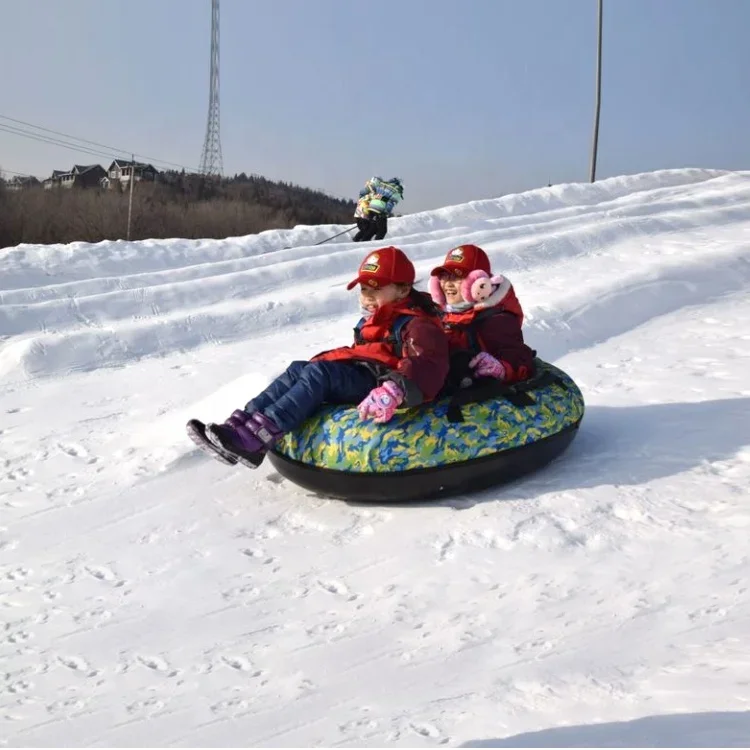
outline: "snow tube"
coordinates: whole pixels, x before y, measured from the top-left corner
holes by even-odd
[[[476,491],[514,479],[540,468],[561,454],[575,437],[584,412],[584,400],[578,387],[565,372],[537,358],[535,378],[508,387],[489,381],[419,408],[399,410],[388,424],[362,423],[354,406],[327,405],[279,442],[267,456],[279,473],[300,486],[324,496],[363,502],[407,502]]]

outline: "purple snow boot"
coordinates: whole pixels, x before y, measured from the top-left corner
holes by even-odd
[[[258,412],[248,415],[244,410],[235,410],[223,425],[211,423],[206,426],[206,434],[208,438],[215,446],[228,453],[236,456],[238,462],[250,468],[257,468],[262,462],[268,449],[283,435],[282,431],[269,419]]]

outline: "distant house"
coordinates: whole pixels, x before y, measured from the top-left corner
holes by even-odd
[[[106,172],[99,164],[92,165],[74,165],[70,171],[53,170],[52,176],[44,181],[43,185],[45,189],[56,187],[75,188],[90,188],[100,186],[102,179],[106,177]]]
[[[66,175],[70,174],[69,170],[53,170],[51,177],[45,179],[42,184],[45,189],[51,189],[49,188],[60,186],[62,177]]]
[[[110,183],[113,181],[118,181],[124,184],[129,184],[132,174],[136,182],[143,181],[155,181],[157,174],[157,170],[150,164],[121,159],[116,159],[110,165],[107,171],[107,177]]]
[[[42,183],[34,176],[18,175],[13,177],[10,181],[6,182],[6,188],[9,190],[15,191],[38,186]]]

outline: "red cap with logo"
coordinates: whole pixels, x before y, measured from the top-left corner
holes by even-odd
[[[473,271],[480,270],[490,273],[490,262],[488,257],[484,251],[478,246],[471,244],[456,246],[448,252],[444,261],[443,265],[435,268],[431,271],[431,276],[437,276],[444,272],[453,274],[460,278],[464,278]]]
[[[349,291],[358,284],[363,284],[371,288],[376,289],[386,286],[392,283],[401,284],[414,284],[415,270],[413,264],[401,249],[392,246],[372,251],[360,264],[357,277],[346,286]]]

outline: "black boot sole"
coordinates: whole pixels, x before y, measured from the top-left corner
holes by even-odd
[[[245,467],[252,469],[257,469],[263,461],[265,457],[265,452],[247,452],[236,449],[222,442],[220,435],[212,429],[214,424],[210,423],[205,426],[205,434],[207,438],[215,448],[224,454],[230,456]]]
[[[197,419],[190,419],[186,425],[186,430],[188,435],[198,448],[220,462],[230,466],[235,466],[238,462],[238,458],[230,452],[211,442],[206,432],[206,425]]]

